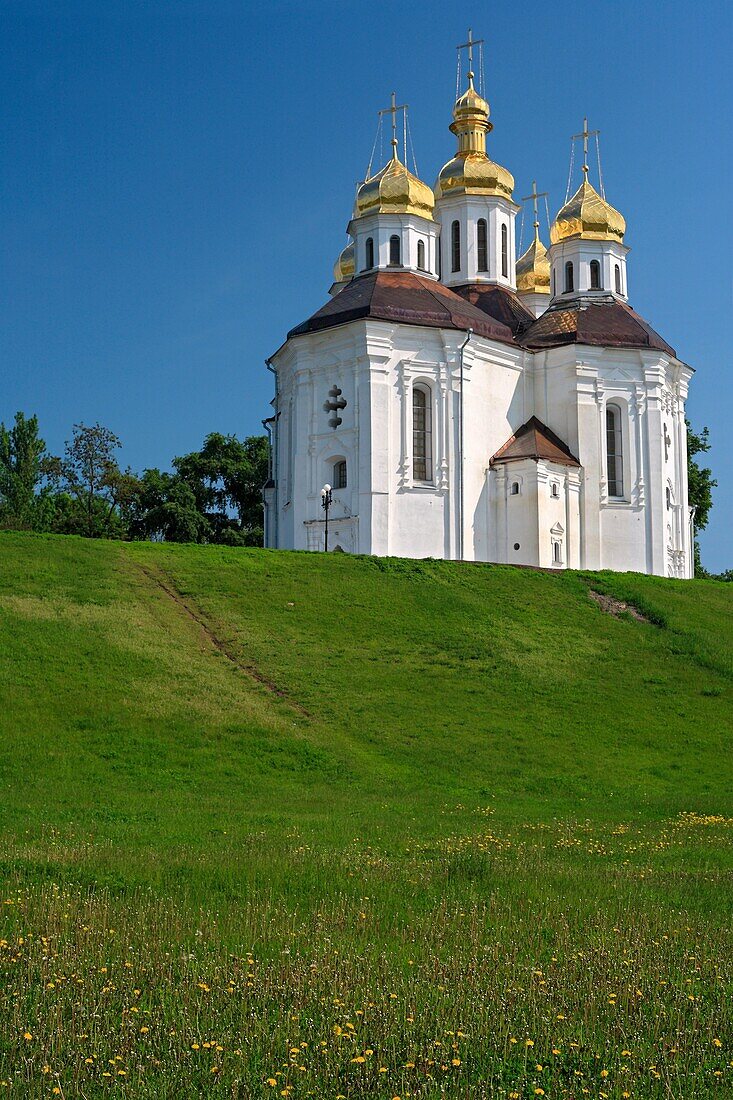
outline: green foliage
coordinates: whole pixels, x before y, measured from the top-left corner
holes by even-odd
[[[55,530],[68,534],[77,533],[90,537],[123,537],[127,528],[127,512],[138,490],[138,482],[132,472],[120,470],[114,454],[122,445],[118,437],[110,430],[98,424],[92,426],[74,425],[72,441],[67,442],[64,459],[58,465],[56,473],[60,489]]]
[[[199,1097],[215,1090],[236,1097],[281,1096],[434,1097],[578,1097],[580,1079],[594,1096],[703,1100],[730,1085],[731,979],[729,888],[733,807],[729,744],[733,703],[733,637],[719,628],[733,614],[733,588],[727,584],[608,574],[584,576],[435,561],[422,562],[8,534],[0,535],[0,825],[3,831],[0,972],[0,1075],[20,1097],[57,1084],[65,1095],[100,1095],[111,1087],[133,1097]],[[654,623],[617,620],[588,599],[589,586],[641,608]]]
[[[694,511],[693,522],[695,533],[704,530],[707,526],[710,511],[713,505],[712,490],[717,486],[717,481],[713,479],[711,469],[700,465],[695,456],[706,453],[710,450],[709,431],[705,426],[700,434],[693,431],[690,422],[686,419],[687,431],[688,463],[688,495],[689,505]],[[699,542],[695,539],[694,547],[695,563],[695,576],[708,576],[701,563]]]
[[[150,538],[178,542],[207,542],[244,546],[261,546],[263,539],[262,490],[267,474],[268,453],[266,437],[249,437],[242,442],[234,436],[212,433],[205,438],[202,449],[173,459],[175,474],[165,474],[153,469],[145,472],[133,511],[130,532],[133,538]]]
[[[45,479],[52,462],[47,452],[45,443],[38,433],[38,421],[36,416],[27,417],[21,412],[17,411],[12,428],[0,423],[0,526],[15,529],[39,530],[48,529],[53,518],[53,506]]]

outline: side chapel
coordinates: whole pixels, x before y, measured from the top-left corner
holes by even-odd
[[[470,31],[467,87],[454,104],[451,128],[458,146],[430,189],[398,156],[395,100],[383,113],[392,116],[392,158],[359,186],[347,230],[350,241],[336,262],[330,301],[291,331],[268,363],[276,381],[272,416],[264,422],[271,436],[271,476],[265,488],[265,543],[272,548],[323,550],[325,531],[322,487],[330,487],[328,549],[369,554],[473,560],[548,567],[626,570],[683,578],[693,575],[692,528],[688,502],[685,403],[693,371],[629,304],[625,218],[606,200],[599,172],[598,189],[590,182],[587,121],[583,130],[582,181],[551,224],[549,249],[540,240],[537,187],[533,184],[534,234],[529,249],[516,258],[514,178],[486,154],[490,107],[474,85]]]

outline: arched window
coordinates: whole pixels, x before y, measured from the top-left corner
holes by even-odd
[[[484,272],[488,271],[488,252],[487,229],[487,224],[485,219],[479,219],[477,223],[477,265],[478,271]]]
[[[595,290],[601,289],[600,268],[600,264],[598,260],[591,260],[590,265],[590,289]]]
[[[507,226],[504,222],[501,227],[501,272],[503,277],[508,277],[508,231]]]
[[[559,498],[560,493],[559,491],[559,487],[558,483],[554,482],[551,485],[551,496],[554,498]]]
[[[616,263],[614,272],[615,278],[615,292],[620,295],[622,294],[621,273],[620,265]]]
[[[671,507],[672,501],[670,488],[667,485],[666,490],[666,505],[668,511]]]
[[[623,498],[623,445],[622,432],[621,409],[615,405],[607,405],[606,412],[606,435],[608,496],[616,498]]]
[[[396,235],[391,235],[389,243],[389,261],[390,265],[399,266],[401,263],[401,257],[400,238]]]
[[[368,237],[366,241],[366,269],[370,269],[374,267],[374,243],[372,237]]]
[[[519,483],[515,481],[511,485],[510,495],[519,495],[520,489]]]
[[[346,460],[339,460],[334,464],[333,471],[333,489],[342,489],[347,487],[347,464]]]
[[[423,240],[418,240],[417,247],[417,265],[420,270],[426,270],[425,259],[425,244]]]
[[[432,481],[432,423],[430,391],[425,387],[416,385],[413,389],[413,478],[418,481]]]
[[[562,544],[560,540],[553,540],[552,544],[553,552],[553,564],[558,565],[562,563]]]
[[[451,229],[452,268],[453,273],[460,271],[461,265],[461,253],[460,230],[460,225],[458,221],[453,221]]]
[[[568,261],[565,265],[565,293],[572,292],[574,289],[574,271],[572,262]]]
[[[554,297],[556,293],[556,276],[555,269],[553,266],[552,273],[552,296]]]

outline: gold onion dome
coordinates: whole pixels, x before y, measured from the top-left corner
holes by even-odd
[[[352,241],[342,250],[334,266],[333,272],[334,282],[342,282],[350,280],[355,275],[355,248]]]
[[[357,192],[356,205],[356,213],[358,217],[375,213],[398,214],[411,214],[433,220],[434,196],[430,188],[413,174],[402,164],[397,155],[396,142],[394,140],[392,157],[385,167],[361,184]]]
[[[551,243],[555,244],[573,238],[623,242],[626,225],[624,217],[599,195],[587,179],[587,169],[584,168],[584,179],[578,190],[558,213],[550,231]]]
[[[456,156],[441,169],[435,188],[436,197],[453,194],[495,195],[511,199],[514,183],[513,177],[509,171],[488,158],[485,149],[486,135],[493,127],[489,120],[490,109],[488,103],[476,91],[473,83],[474,73],[468,72],[469,87],[456,101],[453,111],[454,120],[449,129],[459,138],[459,148]]]
[[[547,251],[539,236],[538,227],[535,223],[535,233],[533,242],[530,246],[516,262],[516,281],[518,293],[550,293],[550,264]]]

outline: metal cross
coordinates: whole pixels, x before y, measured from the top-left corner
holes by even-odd
[[[547,192],[538,193],[536,189],[537,187],[536,181],[532,181],[532,193],[529,195],[521,199],[522,203],[533,199],[534,217],[534,227],[539,229],[538,208],[538,198],[548,196]]]
[[[588,160],[588,141],[589,137],[599,135],[600,130],[589,131],[588,126],[588,120],[585,116],[584,121],[583,132],[572,135],[571,140],[575,141],[581,138],[583,139],[583,149],[584,153],[582,170],[586,175],[589,171]]]
[[[485,41],[482,39],[478,40],[474,40],[472,36],[472,29],[470,27],[468,33],[468,39],[466,43],[461,44],[456,47],[458,51],[464,48],[468,49],[469,72],[473,69],[473,46],[478,45],[482,45]]]
[[[382,109],[377,113],[380,117],[386,114],[392,114],[392,137],[391,142],[395,155],[398,147],[398,141],[396,135],[396,117],[398,110],[407,111],[408,104],[396,105],[396,94],[393,90],[391,94],[391,104],[389,108]],[[406,150],[404,154],[406,158]]]

